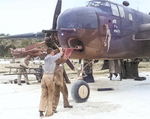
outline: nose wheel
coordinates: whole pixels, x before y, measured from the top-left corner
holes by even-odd
[[[72,98],[73,98],[75,102],[79,103],[86,102],[89,97],[90,93],[89,85],[83,80],[79,80],[73,84],[71,91]]]

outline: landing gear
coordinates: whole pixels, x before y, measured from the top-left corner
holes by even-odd
[[[90,83],[95,81],[94,80],[92,73],[92,60],[80,60],[79,62],[80,66],[78,71],[78,75],[80,78],[78,81],[73,84],[71,91],[72,98],[76,101],[75,102],[79,103],[84,102],[86,102],[89,96],[90,92],[89,85],[86,83]]]
[[[138,65],[140,61],[136,58],[137,59],[131,60],[130,59],[124,60],[109,60],[109,68],[110,76],[110,80],[112,80],[112,76],[115,75],[117,77],[119,73],[120,79],[121,82],[123,80],[121,79],[126,79],[130,78],[134,79],[138,81],[141,81],[147,79],[144,77],[139,77],[138,66]]]
[[[146,77],[139,77],[138,66],[138,65],[140,61],[140,60],[136,58],[137,59],[131,60],[126,60],[121,63],[123,64],[122,71],[122,76],[124,79],[131,78],[132,78],[137,81],[141,81],[146,80]]]
[[[72,98],[76,101],[75,102],[79,103],[86,102],[89,97],[90,93],[90,91],[89,87],[87,83],[81,79],[82,80],[79,80],[73,84],[71,91]]]
[[[88,83],[93,83],[94,81],[93,73],[92,66],[93,61],[88,59],[81,59],[83,60],[79,60],[79,64],[80,64],[78,72],[78,76],[82,77],[83,80]]]

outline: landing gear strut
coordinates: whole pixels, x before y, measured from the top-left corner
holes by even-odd
[[[87,59],[85,64],[84,61],[85,60],[81,60],[79,61],[80,67],[80,68],[78,72],[78,75],[80,78],[78,81],[73,84],[71,91],[72,98],[76,101],[75,102],[79,103],[84,102],[86,102],[89,97],[90,93],[90,89],[88,84],[87,83],[87,79],[92,82],[94,82],[93,76],[92,73],[92,61],[89,61],[89,59],[87,63]]]
[[[138,65],[140,61],[138,59],[130,60],[126,59],[128,60],[109,60],[109,68],[110,76],[110,80],[112,80],[112,76],[115,75],[117,78],[118,73],[120,76],[120,80],[121,82],[123,78],[124,79],[132,78],[136,80],[141,81],[147,79],[144,77],[139,77],[138,66]]]

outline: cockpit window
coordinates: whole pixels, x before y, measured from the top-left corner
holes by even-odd
[[[133,21],[133,18],[131,13],[129,13],[129,20]]]
[[[119,12],[117,6],[118,5],[112,4],[111,3],[112,13],[114,16],[119,16]]]
[[[125,14],[124,10],[122,6],[118,6],[120,12],[120,16],[124,18],[125,18]]]
[[[101,6],[105,6],[110,7],[110,4],[107,2],[103,2],[105,1],[101,2]]]
[[[105,1],[101,2],[101,4],[100,8],[105,12],[109,14],[112,14],[111,8],[109,3],[107,2],[103,2]]]
[[[89,7],[99,7],[101,2],[97,1],[89,1],[88,5],[86,6]]]
[[[104,1],[89,1],[88,5],[86,6],[89,7],[95,7],[99,8],[103,11],[109,14],[112,14],[110,4],[108,2]]]

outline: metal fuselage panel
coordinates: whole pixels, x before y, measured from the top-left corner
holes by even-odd
[[[78,8],[74,8],[69,10],[67,10],[60,15],[57,22],[57,28],[59,41],[60,43],[63,48],[70,48],[69,42],[73,39],[77,41],[81,41],[83,46],[84,46],[84,50],[82,51],[78,51],[74,50],[72,53],[71,58],[78,59],[124,59],[129,58],[146,57],[150,56],[150,41],[134,41],[133,39],[133,35],[137,33],[138,31],[139,26],[144,23],[150,23],[150,17],[138,11],[125,7],[124,8],[125,13],[126,17],[124,18],[111,15],[104,12],[100,9],[91,7],[82,7]],[[129,14],[132,14],[133,20],[131,20],[126,16],[129,16]]]

